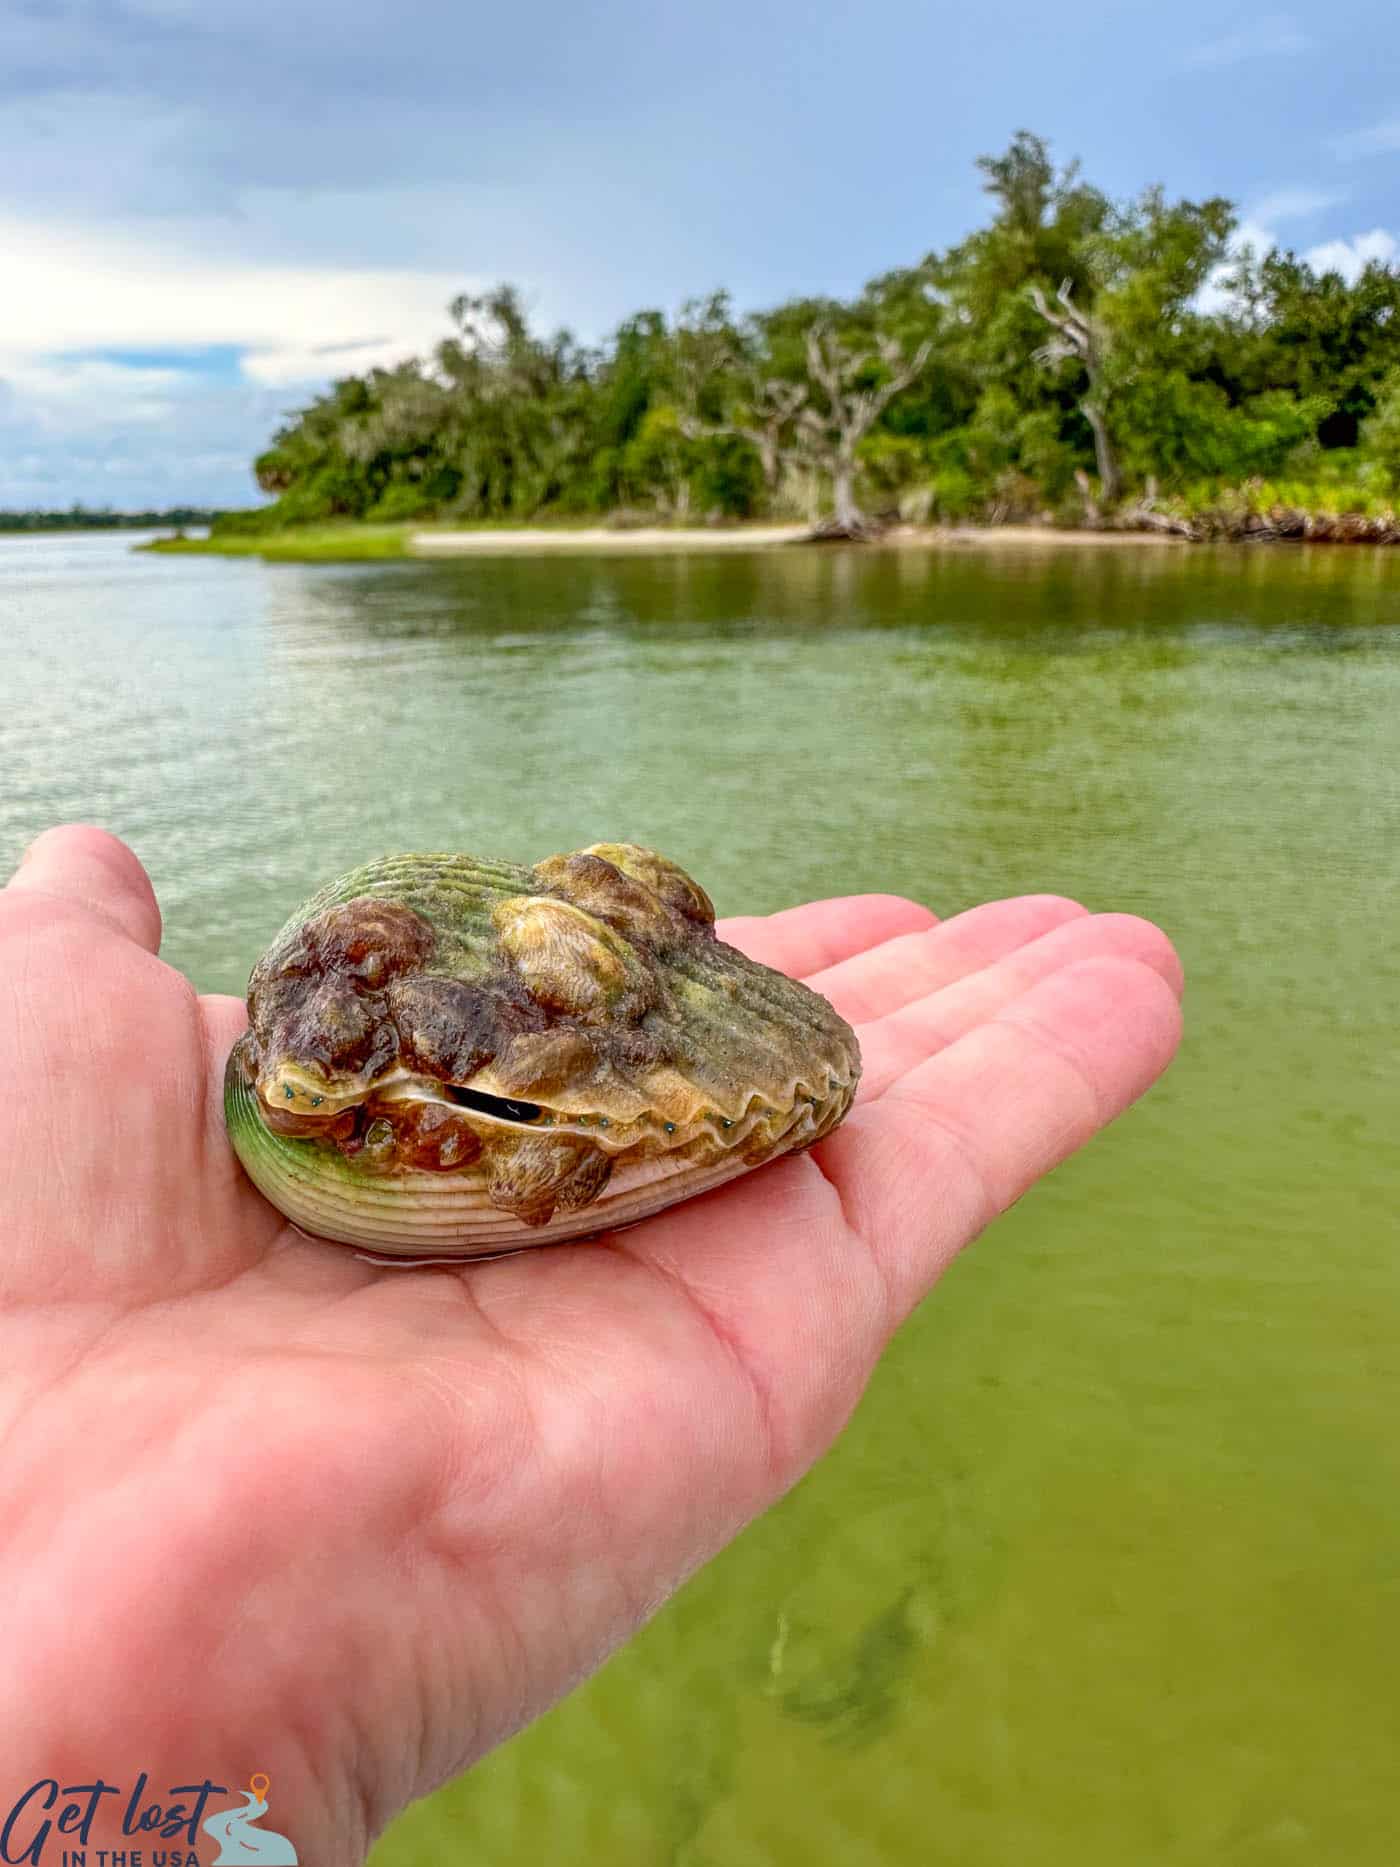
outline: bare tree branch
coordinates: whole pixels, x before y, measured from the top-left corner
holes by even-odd
[[[833,535],[858,537],[869,528],[855,501],[856,450],[890,402],[921,374],[931,354],[931,343],[922,343],[913,357],[906,358],[899,343],[889,336],[877,339],[877,351],[848,349],[831,325],[823,321],[808,330],[805,346],[809,377],[821,394],[824,407],[808,402],[798,411],[794,428],[809,467],[825,472],[832,482],[835,511]],[[887,372],[883,380],[863,388],[858,385],[877,360]]]
[[[1049,367],[1070,359],[1079,361],[1086,371],[1090,391],[1079,404],[1094,436],[1096,460],[1104,501],[1112,506],[1122,494],[1122,480],[1109,430],[1102,370],[1107,350],[1106,332],[1097,318],[1074,305],[1071,279],[1065,278],[1056,293],[1058,311],[1049,304],[1038,284],[1028,287],[1029,296],[1038,314],[1058,333],[1033,353],[1034,360]]]
[[[752,421],[703,422],[698,417],[684,416],[680,422],[681,430],[690,438],[714,438],[737,437],[748,441],[758,452],[765,481],[770,493],[776,489],[779,466],[793,458],[783,444],[783,431],[794,418],[807,398],[808,391],[805,385],[776,378],[754,383],[749,400]]]
[[[854,496],[857,448],[891,402],[924,372],[933,349],[926,341],[908,358],[895,338],[880,337],[875,348],[849,349],[831,325],[823,321],[807,330],[804,345],[808,381],[751,377],[746,409],[730,420],[706,423],[693,414],[681,417],[681,430],[692,438],[733,435],[749,441],[758,452],[770,490],[775,487],[782,466],[831,480],[835,508],[834,535],[858,537],[869,529]],[[885,373],[875,383],[862,387],[862,380],[877,362]]]

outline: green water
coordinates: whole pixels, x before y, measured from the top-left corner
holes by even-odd
[[[837,1450],[588,1686],[466,1779],[403,1818],[375,1866],[588,1867],[914,1867],[1196,1867],[1391,1867],[1400,1851],[1400,1253],[1400,554],[1120,551],[831,553],[303,567],[129,557],[120,539],[0,541],[0,860],[56,816],[102,820],[136,844],[167,909],[167,955],[207,988],[234,989],[286,910],[335,870],[399,846],[460,846],[527,859],[607,836],[653,842],[696,870],[725,911],[768,909],[813,893],[873,888],[910,892],[948,913],[990,895],[1050,889],[1157,917],[1179,940],[1189,971],[1188,1042],[1169,1081],[1118,1128],[1032,1195],[963,1260],[899,1340]]]

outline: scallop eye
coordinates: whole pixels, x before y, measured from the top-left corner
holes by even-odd
[[[531,1123],[539,1120],[543,1112],[541,1106],[524,1100],[494,1096],[456,1085],[444,1084],[446,1094],[458,1105],[498,1119],[521,1123]]]

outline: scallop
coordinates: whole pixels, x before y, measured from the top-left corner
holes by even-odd
[[[225,1084],[226,1123],[240,1162],[263,1194],[304,1232],[398,1258],[469,1258],[595,1235],[629,1224],[813,1143],[844,1119],[860,1077],[856,1036],[821,995],[720,941],[707,893],[668,858],[635,844],[601,843],[526,867],[459,854],[409,854],[380,860],[331,882],[294,914],[254,967],[248,991],[249,1027],[230,1055]]]

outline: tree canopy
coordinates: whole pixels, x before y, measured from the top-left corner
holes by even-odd
[[[741,314],[722,290],[669,314],[643,309],[597,346],[536,330],[511,286],[453,301],[449,329],[433,355],[337,382],[286,421],[254,468],[271,506],[220,523],[262,527],[344,518],[506,520],[624,511],[688,520],[825,512],[850,528],[871,515],[958,519],[1081,516],[1120,504],[1274,479],[1353,486],[1387,498],[1400,482],[1400,271],[1374,261],[1349,280],[1289,252],[1237,251],[1235,209],[1223,198],[1170,201],[1159,188],[1116,202],[1024,130],[1002,154],[980,158],[989,218],[957,245],[874,279],[851,301],[813,297]]]

